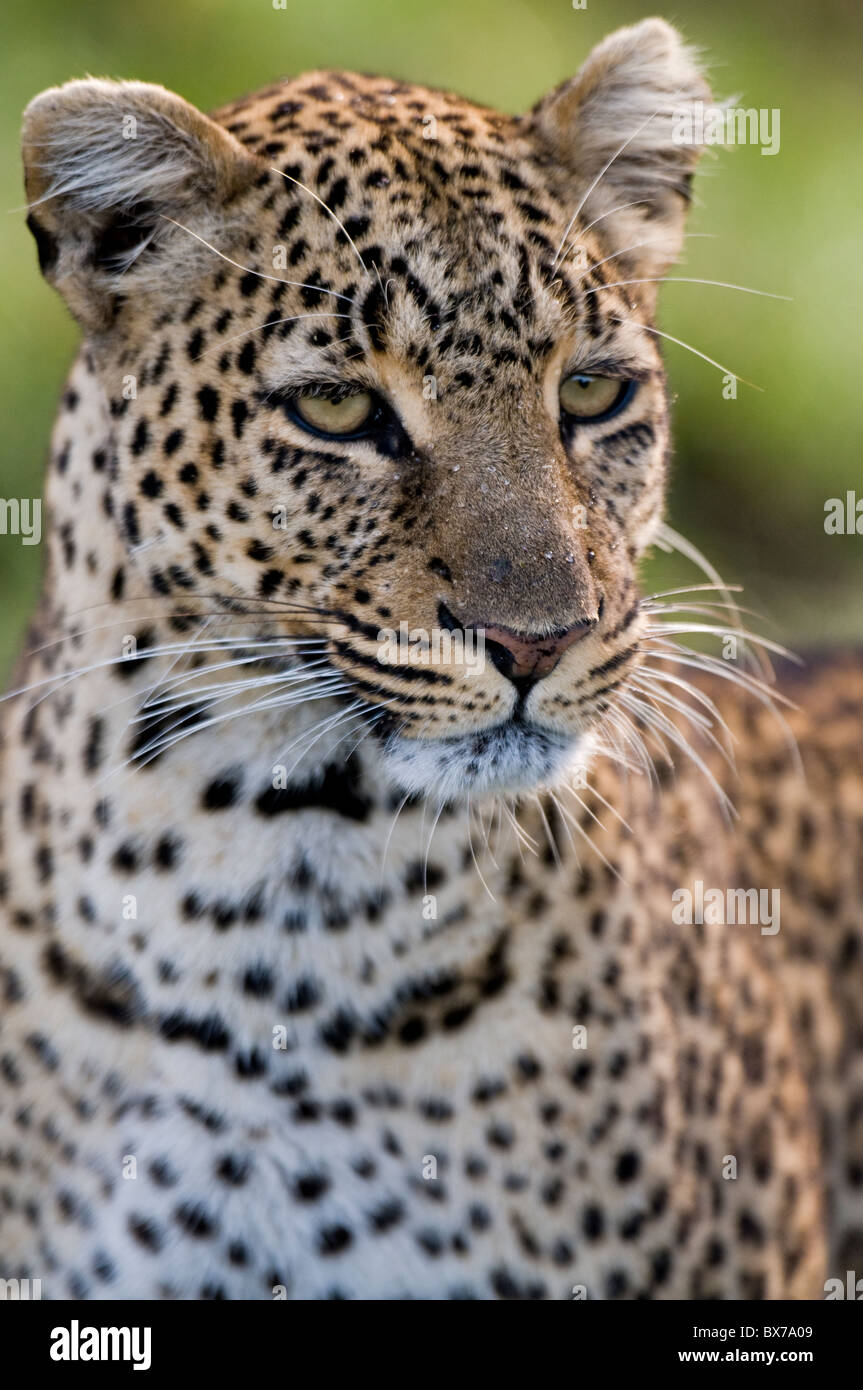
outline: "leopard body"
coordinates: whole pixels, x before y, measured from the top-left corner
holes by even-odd
[[[670,421],[652,292],[675,251],[695,154],[658,135],[601,166],[653,106],[706,91],[688,52],[664,23],[654,20],[608,39],[577,78],[519,119],[402,82],[325,72],[280,83],[209,118],[143,84],[73,83],[34,102],[24,131],[32,225],[43,265],[86,331],[55,429],[47,493],[51,529],[43,595],[0,725],[0,1276],[42,1279],[43,1298],[811,1299],[863,1254],[862,666],[847,657],[779,677],[795,705],[782,716],[742,665],[731,679],[666,663],[666,695],[688,679],[717,736],[639,684],[663,642],[660,607],[639,595],[638,563],[662,524]],[[549,635],[580,621],[584,634],[539,681],[510,680],[504,662],[384,665],[381,631],[438,628],[444,611],[461,629]],[[285,405],[287,387],[348,380],[387,399],[394,415],[372,443],[307,438]],[[619,419],[561,434],[555,383],[572,366],[630,376],[639,387]],[[781,926],[674,919],[675,894],[696,885],[781,893]]]

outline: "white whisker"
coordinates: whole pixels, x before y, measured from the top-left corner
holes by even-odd
[[[269,328],[274,328],[283,324],[309,319],[334,318],[345,319],[351,322],[351,315],[334,312],[320,311],[299,314],[277,319],[270,319],[244,332],[220,339],[212,348],[207,349],[192,360],[197,361],[215,352],[222,352],[226,345]]]
[[[649,327],[635,319],[624,318],[612,315],[610,319],[614,322],[633,325],[645,332],[664,338],[689,351],[727,375],[762,393],[764,388],[756,385],[684,341],[653,327]]]
[[[772,292],[768,292],[728,282],[721,282],[710,279],[694,277],[664,276],[662,277],[644,277],[616,282],[611,282],[589,289],[583,293],[588,296],[619,287],[655,283],[685,283],[726,288],[758,296],[793,303],[792,297]]]
[[[288,182],[300,188],[313,198],[341,230],[354,252],[365,274],[369,275],[370,273],[354,241],[339,218],[327,204],[311,189],[300,181],[274,166],[271,166],[271,172],[278,174]]]
[[[237,269],[263,280],[287,285],[302,289],[308,289],[337,298],[354,306],[356,302],[348,296],[336,292],[320,286],[287,280],[282,277],[270,275],[257,271],[234,260],[219,250],[205,239],[183,224],[163,214],[163,218],[187,233],[210,250],[220,258]]]
[[[634,139],[640,134],[655,117],[664,111],[669,109],[673,112],[675,102],[682,94],[679,90],[670,99],[669,108],[662,104],[644,120],[638,126],[615,151],[590,184],[583,195],[565,230],[552,263],[552,269],[557,265],[562,250],[572,228],[589,198],[613,164]]]

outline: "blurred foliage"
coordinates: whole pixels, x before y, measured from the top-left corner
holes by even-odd
[[[711,235],[688,240],[683,274],[748,285],[792,296],[791,304],[708,286],[672,283],[663,290],[660,326],[764,388],[763,393],[740,386],[737,400],[723,400],[721,373],[680,347],[665,343],[676,403],[676,452],[669,518],[720,564],[730,581],[745,580],[747,602],[771,617],[771,631],[800,644],[827,638],[856,639],[860,630],[863,539],[823,533],[824,499],[863,485],[857,436],[862,345],[858,325],[863,259],[859,254],[859,73],[863,20],[859,0],[730,0],[708,7],[700,0],[677,0],[667,15],[706,53],[717,95],[738,95],[742,106],[781,110],[781,151],[767,158],[755,146],[721,150],[703,162],[689,231]],[[267,0],[152,0],[137,4],[15,0],[5,14],[0,93],[0,364],[3,389],[0,496],[33,496],[39,493],[51,419],[78,333],[60,301],[39,277],[34,246],[25,228],[17,147],[20,110],[43,87],[89,73],[162,82],[206,110],[280,76],[329,65],[383,73],[452,89],[505,110],[525,110],[548,88],[572,74],[595,42],[616,27],[651,14],[655,6],[620,0],[590,0],[583,11],[567,0],[291,0],[283,11]],[[0,536],[0,677],[12,658],[38,584],[39,550]],[[689,565],[655,562],[647,583],[692,582]]]

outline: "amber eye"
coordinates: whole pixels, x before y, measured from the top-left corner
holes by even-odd
[[[573,420],[592,421],[607,418],[623,408],[634,393],[635,382],[580,373],[576,373],[563,379],[559,389],[559,398],[561,407],[566,416]]]
[[[292,401],[294,411],[300,422],[319,434],[335,437],[352,437],[362,432],[370,422],[374,412],[375,402],[370,392],[358,391],[337,397],[313,393],[298,394]]]

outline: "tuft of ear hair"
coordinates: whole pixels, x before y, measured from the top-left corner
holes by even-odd
[[[615,279],[661,277],[680,252],[691,178],[702,148],[680,134],[700,128],[697,122],[688,125],[685,117],[694,113],[695,103],[710,103],[711,95],[696,54],[673,27],[661,19],[651,18],[612,33],[593,50],[577,75],[541,100],[528,117],[528,130],[545,157],[559,170],[563,188],[572,199],[574,216],[565,241],[571,246],[580,228],[596,222],[596,233],[614,255]],[[649,284],[640,297],[652,299]]]
[[[179,256],[170,257],[163,244],[172,241],[169,219],[193,224],[198,234],[206,237],[229,218],[231,205],[267,167],[248,152],[232,135],[174,93],[154,84],[88,79],[49,89],[31,101],[23,116],[22,146],[29,226],[36,240],[43,274],[61,293],[85,329],[96,332],[111,321],[116,295],[170,286]]]

